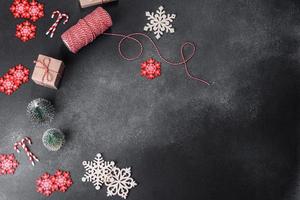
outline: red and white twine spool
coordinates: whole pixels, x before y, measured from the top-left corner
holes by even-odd
[[[55,22],[49,29],[46,33],[46,35],[49,35],[50,33],[50,38],[52,38],[56,30],[58,25],[63,18],[65,18],[65,19],[63,23],[64,24],[66,24],[68,22],[69,18],[69,16],[68,15],[57,10],[58,11],[54,11],[52,14],[51,18],[55,18],[53,17],[57,16],[57,18]]]
[[[38,158],[30,151],[26,144],[27,142],[30,146],[32,143],[32,142],[30,138],[26,137],[24,138],[20,141],[19,141],[14,144],[14,148],[19,154],[20,152],[19,147],[22,147],[25,152],[27,155],[33,166],[35,165],[35,161],[38,162],[39,162]]]

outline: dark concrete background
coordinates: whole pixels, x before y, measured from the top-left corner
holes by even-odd
[[[71,171],[74,184],[67,193],[54,193],[49,199],[56,200],[87,199],[121,199],[117,197],[106,198],[106,190],[96,191],[90,183],[82,183],[81,178],[84,173],[81,161],[93,159],[97,152],[102,152],[106,160],[115,160],[120,167],[132,166],[132,175],[140,185],[130,191],[129,200],[175,200],[191,199],[214,200],[270,200],[299,199],[298,159],[299,129],[299,93],[300,57],[299,53],[300,29],[300,3],[296,0],[123,0],[116,4],[104,6],[112,16],[114,23],[111,32],[129,33],[143,30],[146,20],[144,12],[148,10],[154,11],[163,4],[168,12],[178,14],[174,24],[176,31],[173,35],[167,34],[157,42],[165,56],[176,60],[179,56],[179,48],[181,43],[187,40],[194,41],[198,47],[196,55],[189,66],[193,73],[215,83],[209,87],[198,83],[187,78],[183,69],[163,64],[163,76],[150,82],[139,76],[139,63],[150,57],[158,58],[149,43],[145,43],[145,53],[142,58],[132,62],[122,60],[117,52],[118,39],[111,37],[101,37],[76,55],[71,54],[64,46],[59,37],[61,33],[95,8],[80,9],[77,0],[58,0],[44,1],[46,8],[46,17],[35,23],[38,27],[37,39],[23,43],[14,37],[15,25],[24,20],[14,19],[9,11],[11,0],[0,0],[0,73],[4,74],[11,66],[21,63],[33,70],[33,61],[41,53],[64,60],[67,67],[59,90],[57,91],[38,86],[31,81],[23,86],[12,96],[0,95],[0,122],[1,128],[0,153],[13,153],[13,143],[24,136],[29,136],[33,139],[32,151],[37,154],[41,161],[35,167],[31,166],[24,153],[16,156],[21,164],[14,176],[0,176],[0,200],[37,200],[46,198],[35,192],[35,180],[45,171],[52,173],[58,168]],[[26,117],[26,106],[33,99],[39,97],[47,98],[55,104],[57,115],[50,127],[60,128],[67,134],[67,142],[60,152],[48,152],[43,146],[41,140],[42,134],[48,127],[34,127]],[[69,13],[71,20],[66,26],[60,25],[53,39],[46,38],[44,34],[53,22],[50,18],[52,11],[57,9]],[[136,52],[135,46],[130,44],[124,49],[130,54]]]

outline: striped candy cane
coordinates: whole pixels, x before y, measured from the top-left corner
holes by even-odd
[[[62,23],[65,24],[68,22],[69,18],[69,16],[68,15],[63,13],[63,14],[59,11],[54,11],[52,14],[51,18],[55,18],[53,17],[57,16],[57,18],[55,22],[49,29],[46,33],[46,35],[50,34],[50,38],[52,38],[60,21],[64,18],[65,18],[65,21]]]
[[[14,144],[14,148],[19,154],[20,152],[19,147],[22,147],[26,153],[33,166],[35,165],[35,161],[39,162],[38,158],[30,151],[26,144],[27,142],[30,146],[32,143],[32,142],[30,138],[26,137],[24,138],[20,141],[19,141]]]

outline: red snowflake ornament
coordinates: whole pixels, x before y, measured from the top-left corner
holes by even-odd
[[[32,24],[28,21],[26,21],[22,23],[17,25],[16,30],[16,37],[20,39],[21,41],[25,42],[31,39],[35,38],[36,32],[36,26]]]
[[[17,160],[15,158],[14,154],[0,154],[0,175],[13,174],[14,174],[15,171],[19,164]]]
[[[8,74],[5,74],[3,78],[1,76],[0,81],[0,92],[4,92],[6,95],[10,95],[18,89],[20,85],[20,82],[15,80],[15,79],[12,75]]]
[[[59,170],[58,169],[54,175],[56,182],[57,187],[58,185],[58,190],[62,192],[66,192],[68,189],[73,183],[73,181],[72,181],[70,173],[65,171]]]
[[[160,62],[159,62],[152,58],[149,59],[141,64],[141,76],[143,76],[147,78],[148,79],[153,79],[161,75],[161,66]]]
[[[29,18],[30,16],[28,12],[29,8],[29,4],[27,0],[14,0],[14,1],[10,8],[11,13],[13,14],[15,18]]]
[[[32,0],[34,1],[30,2],[28,12],[31,20],[34,22],[43,17],[44,15],[44,5],[40,3],[36,2],[38,1]]]
[[[51,174],[45,173],[42,176],[37,179],[36,184],[36,188],[37,192],[38,192],[44,195],[45,196],[50,196],[53,192],[57,191],[58,187],[57,186],[55,177],[50,175]]]
[[[25,83],[29,81],[29,72],[31,72],[27,68],[20,64],[10,69],[8,73],[14,77],[15,81],[19,81],[20,85],[21,84]]]

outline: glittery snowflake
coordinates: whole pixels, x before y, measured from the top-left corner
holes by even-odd
[[[156,12],[157,13],[146,11],[147,20],[149,21],[144,28],[144,31],[149,31],[154,32],[156,38],[159,39],[160,39],[164,32],[169,33],[174,33],[175,31],[171,23],[172,23],[176,16],[175,14],[166,14],[166,13],[163,6],[160,6]]]
[[[12,14],[13,14],[15,18],[29,18],[30,16],[28,12],[29,6],[29,4],[27,0],[14,0],[11,6],[10,5],[10,10]]]
[[[130,189],[134,188],[133,187],[137,186],[137,183],[131,177],[131,168],[125,168],[121,169],[116,167],[114,167],[111,172],[111,177],[107,183],[106,182],[107,190],[107,196],[111,196],[118,195],[125,199],[126,199]]]
[[[32,24],[28,21],[26,21],[22,23],[17,25],[16,37],[23,41],[24,42],[25,42],[31,39],[35,38],[36,26]]]
[[[0,92],[2,92],[6,94],[6,95],[10,95],[18,89],[20,85],[19,81],[16,81],[13,75],[7,74],[6,74],[2,77],[0,77]]]
[[[37,192],[38,192],[44,195],[45,196],[49,196],[54,192],[58,190],[58,186],[57,186],[55,177],[50,175],[51,174],[45,173],[42,176],[37,179],[36,184],[36,188]]]
[[[14,154],[1,154],[0,157],[0,175],[14,174],[15,171],[19,164],[17,160],[15,158]]]
[[[149,59],[141,64],[141,76],[143,76],[150,80],[155,78],[161,75],[161,64],[159,62],[152,58]]]
[[[94,159],[93,161],[83,161],[82,163],[86,171],[86,172],[82,178],[82,181],[85,182],[92,182],[94,185],[96,190],[99,190],[103,184],[109,180],[112,168],[116,165],[115,164],[113,161],[104,161],[101,154],[99,152]]]
[[[55,182],[58,188],[58,191],[62,192],[66,192],[68,189],[73,183],[73,181],[72,181],[70,173],[66,171],[59,170],[58,169],[54,175],[55,181]]]
[[[30,6],[28,10],[29,16],[30,14],[30,19],[34,22],[43,17],[44,15],[44,5],[40,3],[36,2],[38,1],[32,0],[34,1],[31,1],[29,5],[30,5]]]

